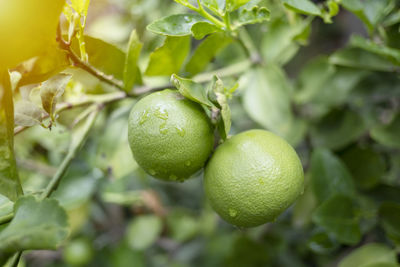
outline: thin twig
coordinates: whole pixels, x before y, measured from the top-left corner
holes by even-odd
[[[58,27],[57,36],[57,40],[59,44],[61,49],[67,51],[68,55],[68,56],[72,61],[75,66],[80,68],[86,71],[96,77],[100,80],[112,86],[113,86],[122,91],[126,91],[124,89],[123,83],[121,81],[114,79],[114,77],[110,75],[108,75],[101,71],[96,69],[95,67],[88,63],[84,61],[75,53],[71,47],[71,43],[69,43],[63,39],[61,31],[61,27]]]
[[[58,185],[68,168],[70,164],[83,144],[87,137],[95,121],[100,110],[100,106],[99,109],[95,110],[88,118],[84,126],[83,133],[79,138],[71,147],[63,161],[55,174],[42,194],[40,199],[44,199],[50,196],[52,192],[56,189]]]
[[[13,259],[12,262],[7,266],[13,267],[17,267],[21,258],[23,251],[21,251],[17,252],[13,257]]]
[[[57,169],[55,167],[44,164],[38,161],[27,159],[17,159],[17,166],[21,167],[23,169],[30,170],[48,177],[52,177],[55,173]]]
[[[167,84],[165,85],[153,87],[145,86],[138,87],[135,89],[134,89],[133,93],[129,94],[132,96],[139,96],[148,93],[153,92],[160,91],[165,89],[174,88],[174,86],[170,84]]]
[[[244,26],[243,26],[239,32],[239,36],[236,39],[243,48],[253,64],[262,64],[262,58],[259,51],[258,50],[252,39]]]
[[[122,92],[116,92],[114,93],[105,94],[101,95],[97,95],[85,96],[82,100],[72,103],[66,102],[58,104],[56,108],[55,114],[59,114],[67,110],[92,104],[98,104],[105,105],[111,103],[130,97],[132,97],[132,95],[127,95],[126,93]],[[19,126],[14,128],[14,135],[16,135],[31,127],[21,126]],[[50,116],[47,113],[42,119],[46,119]],[[151,88],[148,90],[151,91]]]
[[[221,78],[224,77],[237,75],[244,72],[249,69],[252,65],[253,63],[252,61],[248,59],[234,64],[227,67],[223,68],[217,70],[199,74],[194,77],[193,80],[200,83],[206,82],[212,80],[213,76],[216,75]]]

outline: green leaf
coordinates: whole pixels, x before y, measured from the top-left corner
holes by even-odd
[[[283,2],[284,6],[298,13],[310,15],[314,15],[321,16],[321,11],[314,3],[309,0],[280,0]]]
[[[367,244],[355,249],[349,254],[339,262],[338,267],[355,267],[353,266],[362,267],[374,267],[383,266],[387,267],[394,266],[392,267],[398,266],[397,261],[396,255],[396,251],[383,244],[373,243],[369,243]]]
[[[90,1],[91,0],[71,0],[72,7],[73,7],[75,11],[84,16],[88,15],[87,14],[88,9]]]
[[[53,199],[47,199],[40,201],[31,196],[19,198],[14,207],[14,218],[10,223],[0,234],[0,259],[19,251],[35,249],[55,249],[66,239],[68,232],[67,216],[64,210],[59,205],[57,201]]]
[[[392,120],[389,124],[386,124],[382,123],[375,126],[370,130],[370,134],[373,139],[384,146],[396,148],[400,148],[400,113],[398,113]]]
[[[25,62],[17,67],[18,71],[22,74],[21,80],[19,86],[30,84],[39,83],[44,81],[59,73],[69,66],[71,65],[66,51],[59,48],[57,44],[53,44],[45,52],[45,53],[31,60]]]
[[[277,64],[282,65],[289,61],[296,53],[299,48],[299,45],[297,41],[297,37],[303,35],[301,34],[307,33],[311,23],[311,19],[306,19],[299,22],[294,25],[289,24],[286,20],[281,19],[277,19],[268,24],[268,32],[263,36],[261,44],[261,52],[266,62],[272,62]]]
[[[162,46],[157,48],[155,51],[150,54],[150,61],[148,65],[146,70],[145,75],[150,76],[168,76],[174,73],[178,73],[187,56],[190,51],[190,37],[171,37],[167,36]]]
[[[183,242],[187,241],[196,236],[200,229],[200,221],[189,213],[188,211],[181,209],[175,209],[177,210],[172,210],[169,214],[167,218],[167,223],[171,238],[179,242]]]
[[[336,250],[339,246],[340,245],[333,236],[323,231],[318,231],[312,235],[307,244],[310,249],[314,252],[320,254],[327,254],[331,253]]]
[[[373,30],[378,24],[394,7],[394,0],[382,0],[378,1],[372,0],[342,0],[341,3],[346,9],[352,12],[360,18],[366,25],[369,31],[372,32]]]
[[[390,61],[384,57],[364,50],[360,48],[351,47],[349,48],[345,48],[336,52],[329,57],[329,62],[332,64],[341,66],[350,67],[368,70],[377,71],[384,71],[393,72],[397,67]]]
[[[388,202],[393,202],[400,203],[400,188],[396,186],[392,186],[383,184],[379,184],[379,185],[373,188],[369,193],[377,203]]]
[[[249,70],[242,78],[239,83],[243,91],[243,105],[246,111],[253,120],[267,129],[272,131],[283,137],[288,137],[291,133],[294,122],[293,114],[291,110],[290,101],[291,88],[286,76],[282,69],[275,65],[271,64],[264,68],[258,68]]]
[[[387,202],[382,204],[379,210],[379,219],[384,229],[387,236],[395,242],[395,243],[400,244],[400,205],[397,203],[391,202]]]
[[[400,50],[398,49],[391,48],[387,46],[380,44],[378,44],[370,40],[368,40],[360,36],[355,35],[351,37],[350,43],[352,46],[360,48],[370,52],[387,58],[391,60],[398,65],[400,65]]]
[[[394,12],[386,17],[385,17],[383,22],[382,23],[383,26],[385,27],[389,27],[394,25],[400,23],[400,10],[396,10],[398,11]]]
[[[310,183],[307,183],[303,194],[299,196],[294,205],[293,210],[293,214],[292,219],[293,225],[297,228],[304,228],[310,224],[311,220],[312,213],[316,207],[317,206],[317,202],[311,187]],[[307,176],[306,181],[310,181],[309,180]]]
[[[171,82],[179,91],[183,96],[193,101],[210,107],[214,105],[213,104],[208,98],[208,93],[206,89],[200,84],[194,82],[190,79],[181,78],[175,74],[173,74],[171,78]]]
[[[354,112],[349,110],[334,110],[325,116],[315,125],[311,127],[310,133],[311,137],[311,141],[314,147],[324,147],[330,149],[340,149],[346,146],[352,142],[356,140],[365,132],[366,128],[361,116]]]
[[[235,10],[248,3],[251,0],[226,0],[226,8],[228,12],[231,12]]]
[[[300,76],[300,89],[295,97],[297,102],[305,105],[308,116],[312,118],[318,118],[324,115],[333,107],[340,106],[347,102],[350,94],[356,87],[356,86],[369,72],[352,68],[339,67],[337,68],[331,67],[327,61],[322,60],[310,69],[306,67],[307,72],[303,72]],[[319,64],[320,70],[317,69]],[[310,79],[306,80],[308,76]]]
[[[338,192],[345,195],[352,196],[355,194],[355,190],[354,183],[350,174],[345,165],[332,153],[328,150],[318,149],[313,152],[311,159],[311,184],[314,193],[319,202],[322,202]]]
[[[138,62],[141,50],[143,45],[140,41],[135,29],[131,33],[128,45],[128,50],[126,56],[123,75],[124,85],[125,92],[129,92],[137,81],[141,80],[141,73],[138,67]]]
[[[29,126],[39,125],[41,124],[45,114],[45,111],[37,106],[37,105],[29,101],[25,100],[21,100],[15,103],[14,117],[15,125],[24,126],[31,127]]]
[[[327,4],[329,11],[329,16],[331,17],[336,16],[339,12],[339,8],[338,1],[334,0],[329,0],[327,3]]]
[[[82,174],[82,172],[73,172],[71,167],[71,171],[67,173],[66,177],[61,180],[60,184],[57,189],[52,195],[53,198],[57,199],[62,207],[69,209],[78,207],[88,201],[91,197],[96,189],[97,181],[101,176],[101,173],[94,171],[91,173]],[[79,188],[79,190],[75,189]]]
[[[144,253],[148,251],[133,251],[126,242],[119,242],[116,246],[111,252],[111,254],[105,254],[107,255],[105,259],[108,263],[109,261],[110,266],[117,267],[126,267],[130,266],[139,267],[146,267],[148,263],[147,259]]]
[[[178,14],[165,17],[162,18],[153,22],[147,26],[147,30],[157,34],[165,35],[170,36],[184,36],[191,35],[191,29],[193,25],[199,22],[208,21],[198,14],[193,14],[189,13],[187,14]]]
[[[64,5],[64,13],[67,20],[69,22],[68,41],[70,41],[72,37],[75,37],[78,42],[80,56],[83,61],[88,61],[88,56],[86,48],[86,42],[84,34],[86,23],[87,14],[90,0],[71,0],[71,5]]]
[[[207,35],[221,30],[216,26],[215,25],[208,22],[204,22],[202,21],[194,24],[193,25],[191,28],[191,32],[194,38],[199,40],[205,37]]]
[[[223,33],[216,33],[209,36],[201,43],[200,43],[187,63],[186,62],[185,71],[187,72],[192,76],[204,70],[214,57],[223,49],[232,42],[232,38],[231,38]]]
[[[361,238],[359,223],[359,219],[357,216],[355,207],[352,199],[346,195],[338,194],[332,195],[317,208],[313,215],[313,222],[322,227],[327,231],[333,235],[339,242],[346,244],[353,245],[359,242]]]
[[[89,36],[85,36],[84,39],[85,43],[85,47],[90,65],[94,66],[98,70],[103,72],[107,75],[112,75],[115,79],[123,80],[123,76],[126,57],[125,53],[120,49],[114,45],[97,38]],[[73,37],[72,42],[72,47],[73,51],[79,55],[79,45],[77,39]]]
[[[142,215],[132,220],[129,224],[127,228],[127,237],[128,243],[131,248],[135,250],[144,250],[149,248],[157,239],[161,233],[162,229],[162,222],[160,218],[154,215]]]
[[[9,74],[5,71],[2,73],[0,69],[0,193],[14,202],[22,193],[22,189],[18,175],[14,154],[14,115],[12,93]]]
[[[12,213],[13,211],[13,207],[14,203],[8,198],[0,194],[0,217],[8,215]]]
[[[298,78],[299,88],[295,97],[296,102],[300,104],[308,103],[311,99],[315,97],[328,82],[328,81],[334,74],[336,70],[334,66],[329,63],[327,57],[322,56],[314,59],[307,63],[305,67],[302,70]]]
[[[376,186],[381,180],[386,170],[386,166],[385,161],[382,155],[376,151],[371,148],[364,148],[356,146],[345,151],[341,157],[351,173],[357,186],[363,190],[370,189]]]
[[[239,26],[244,26],[242,25],[261,23],[270,19],[270,12],[267,8],[255,6],[250,9],[244,9],[240,11],[238,21]]]
[[[40,94],[42,102],[43,109],[48,113],[54,121],[54,114],[56,105],[58,100],[62,95],[66,86],[71,78],[71,75],[67,74],[63,74],[61,73],[51,78],[43,83],[40,89]]]
[[[201,0],[202,5],[206,7],[212,11],[216,14],[222,15],[224,12],[225,7],[226,3],[226,0]]]

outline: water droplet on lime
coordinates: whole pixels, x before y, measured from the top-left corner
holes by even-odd
[[[150,175],[156,175],[156,171],[152,169],[149,170]]]
[[[148,119],[149,118],[149,114],[147,110],[144,110],[141,115],[139,121],[139,125],[141,125],[145,123]]]
[[[236,217],[237,215],[237,211],[234,209],[229,209],[229,215],[232,217]]]
[[[187,161],[186,160],[185,165],[189,167],[190,165],[191,167],[191,161]]]
[[[174,181],[178,180],[178,177],[176,175],[172,174],[169,176],[169,179]]]
[[[168,130],[168,127],[167,129],[166,125],[167,124],[165,120],[164,122],[160,124],[159,128],[159,132],[164,135],[167,134]]]
[[[185,130],[182,128],[178,126],[176,127],[175,127],[178,133],[181,137],[185,136]]]
[[[154,110],[154,115],[158,118],[162,119],[163,120],[167,120],[168,118],[168,114],[167,110],[166,110],[161,107],[157,107],[155,111]]]

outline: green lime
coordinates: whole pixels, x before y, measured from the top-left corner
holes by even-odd
[[[129,118],[128,133],[129,143],[135,159],[140,166],[148,173],[154,177],[169,181],[182,181],[189,177],[203,167],[213,148],[214,141],[213,128],[206,114],[200,105],[185,98],[178,91],[166,89],[160,92],[153,93],[145,97],[135,104],[131,112]]]
[[[93,257],[93,250],[91,242],[89,240],[82,238],[77,239],[73,240],[67,244],[63,251],[63,257],[66,263],[67,263],[73,266],[84,266],[88,264],[91,260]]]
[[[206,194],[213,208],[223,219],[232,224],[242,227],[254,227],[275,220],[277,216],[290,206],[303,191],[304,185],[304,175],[302,165],[294,149],[282,138],[270,132],[262,130],[251,130],[236,135],[219,146],[206,167],[204,184]]]

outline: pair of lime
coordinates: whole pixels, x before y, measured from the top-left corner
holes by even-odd
[[[262,130],[250,130],[236,135],[226,141],[215,150],[205,168],[204,182],[205,192],[212,206],[221,217],[232,224],[242,227],[250,227],[260,225],[273,220],[293,203],[303,190],[304,176],[301,163],[295,151],[285,140],[270,132]],[[167,89],[163,91],[150,94],[139,101],[132,109],[129,120],[128,136],[133,155],[138,164],[148,173],[157,178],[169,181],[183,181],[202,168],[213,151],[214,143],[213,128],[206,114],[200,105],[185,98],[176,91]]]

